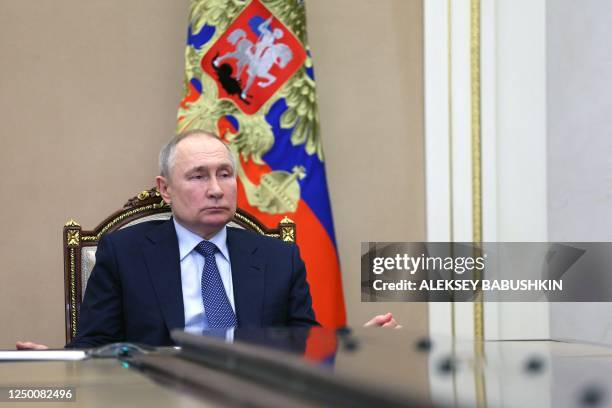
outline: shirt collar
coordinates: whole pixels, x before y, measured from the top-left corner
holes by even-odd
[[[203,240],[203,238],[189,230],[176,221],[176,220],[173,216],[173,220],[177,236],[179,246],[180,262]],[[227,244],[227,227],[225,226],[207,241],[214,243],[225,258],[229,261],[229,254]]]

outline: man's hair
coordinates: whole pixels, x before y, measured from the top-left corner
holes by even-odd
[[[170,174],[170,170],[174,164],[174,162],[176,147],[181,141],[191,136],[202,135],[219,141],[224,145],[228,152],[234,172],[234,177],[236,174],[236,159],[228,144],[216,135],[207,131],[199,129],[194,129],[184,132],[182,132],[176,135],[163,146],[159,155],[159,170],[161,176],[168,178]]]

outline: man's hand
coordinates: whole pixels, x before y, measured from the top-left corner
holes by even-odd
[[[388,313],[383,315],[378,315],[373,318],[364,324],[364,327],[375,327],[392,328],[399,329],[403,327],[399,323],[393,318],[392,313]]]
[[[45,345],[32,342],[24,342],[18,341],[17,340],[16,345],[17,350],[44,350],[49,348],[49,347]]]

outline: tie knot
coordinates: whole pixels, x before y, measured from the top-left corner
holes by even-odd
[[[202,241],[195,247],[196,251],[205,257],[214,256],[215,252],[217,251],[217,247],[214,243],[207,241],[203,240],[205,241]]]

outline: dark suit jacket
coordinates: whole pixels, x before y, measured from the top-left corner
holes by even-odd
[[[184,315],[178,242],[173,222],[169,220],[142,223],[104,236],[100,241],[96,254],[96,263],[88,282],[80,313],[76,338],[66,347],[90,347],[120,341],[135,342],[158,346],[173,344],[169,334],[172,329],[184,329]],[[306,326],[317,325],[312,307],[304,266],[296,246],[240,229],[227,227],[227,240],[231,266],[236,313],[239,327],[286,326]]]

